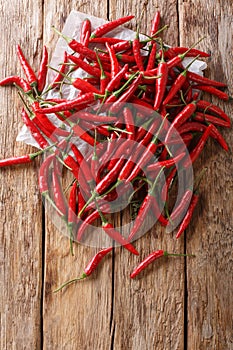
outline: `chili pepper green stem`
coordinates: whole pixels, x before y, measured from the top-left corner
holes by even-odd
[[[66,282],[52,292],[56,293],[59,292],[61,290],[65,287],[73,283],[75,283],[75,282],[86,278],[87,276],[84,272],[80,277],[72,279]]]

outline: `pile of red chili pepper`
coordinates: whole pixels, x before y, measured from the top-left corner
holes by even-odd
[[[180,237],[187,227],[191,219],[199,198],[198,181],[192,182],[192,166],[201,153],[208,139],[211,138],[227,151],[228,147],[219,129],[230,126],[230,118],[220,107],[201,98],[203,92],[217,96],[221,100],[228,101],[232,98],[224,91],[226,84],[203,77],[188,70],[196,59],[209,57],[208,53],[199,50],[193,47],[169,47],[163,43],[160,33],[167,28],[160,28],[160,15],[158,11],[153,18],[150,33],[142,39],[137,31],[133,40],[124,40],[111,36],[111,31],[131,20],[134,16],[129,16],[106,23],[93,30],[91,22],[88,18],[83,21],[79,40],[62,36],[67,41],[68,49],[53,81],[46,84],[49,68],[47,47],[43,48],[42,60],[37,75],[17,45],[17,53],[26,78],[11,76],[0,81],[0,85],[15,85],[24,104],[22,111],[22,120],[41,149],[37,152],[23,156],[0,160],[0,167],[31,162],[40,154],[46,155],[39,170],[39,186],[42,196],[47,199],[67,225],[70,234],[71,250],[73,241],[85,242],[85,233],[88,226],[100,219],[103,233],[111,239],[111,246],[98,252],[89,263],[80,279],[90,275],[105,255],[111,251],[116,243],[134,254],[140,255],[131,242],[145,233],[144,224],[150,215],[163,226],[177,229],[176,238]],[[110,218],[117,199],[120,204],[127,202],[133,211],[134,220],[126,237],[110,223]],[[170,254],[162,250],[156,250],[143,260],[129,276],[133,278],[150,263],[159,257],[178,254]],[[181,173],[186,184],[175,205],[169,205],[170,194],[177,182]],[[77,91],[76,97],[69,101],[63,97],[63,87],[70,83]],[[88,146],[85,153],[81,152],[76,143],[77,136]],[[64,174],[70,174],[70,185],[64,190],[63,179]],[[47,98],[48,91],[60,92],[60,98]],[[78,70],[82,72],[82,77],[74,78],[73,73]],[[188,57],[192,58],[190,63],[184,67],[183,60]],[[52,113],[59,125],[50,118]]]

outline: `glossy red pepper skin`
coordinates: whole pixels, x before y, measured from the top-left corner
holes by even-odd
[[[111,66],[111,79],[112,79],[119,73],[120,69],[120,67],[115,53],[113,48],[107,43],[104,45],[106,45],[109,55]]]
[[[157,259],[164,256],[164,251],[162,250],[157,250],[146,257],[134,270],[130,275],[130,278],[134,278],[143,270],[150,264]]]
[[[103,230],[105,231],[107,235],[122,246],[130,252],[135,255],[139,255],[138,251],[133,247],[134,246],[127,241],[119,232],[114,229],[113,225],[107,222],[105,223],[103,223],[102,226]]]
[[[224,101],[227,101],[231,100],[231,97],[226,93],[212,86],[206,85],[197,84],[196,86],[195,84],[195,89],[196,89],[207,92],[218,97],[220,99]]]
[[[216,114],[226,121],[229,125],[231,125],[231,121],[229,116],[219,107],[207,101],[203,100],[198,100],[197,102],[197,106],[198,110],[200,109],[205,111],[203,112],[210,112]]]
[[[40,94],[43,90],[45,86],[47,74],[48,68],[48,52],[46,46],[43,47],[42,59],[41,61],[39,70],[38,75],[38,80],[37,89]]]
[[[95,93],[100,94],[100,91],[92,84],[87,81],[84,81],[84,80],[80,78],[76,78],[72,83],[72,85],[76,88],[80,90],[84,93],[92,92]]]
[[[192,119],[196,121],[202,122],[211,123],[217,126],[225,127],[230,128],[230,123],[222,119],[206,113],[196,111],[192,118]]]
[[[153,37],[155,35],[159,28],[161,18],[160,13],[161,12],[157,11],[154,16],[153,20],[152,21],[150,33],[150,37]]]
[[[73,224],[75,223],[77,218],[76,216],[77,208],[76,210],[77,204],[77,183],[75,180],[71,188],[69,196],[68,209],[68,224]]]
[[[176,239],[178,239],[182,234],[188,226],[192,218],[194,210],[198,203],[199,199],[199,195],[194,193],[191,200],[189,208],[188,208],[187,212],[184,217],[181,224],[180,225],[176,234]]]
[[[160,62],[158,66],[158,73],[159,77],[160,75],[162,76],[157,79],[156,78],[156,83],[155,85],[156,87],[154,105],[154,110],[158,110],[163,100],[166,89],[168,74],[167,62]]]
[[[44,195],[48,194],[49,190],[49,181],[48,183],[49,168],[55,157],[55,155],[53,154],[51,154],[44,160],[40,167],[39,172],[39,188],[42,195]]]
[[[104,24],[95,29],[92,33],[90,38],[92,39],[98,37],[100,37],[111,31],[121,25],[129,21],[135,17],[133,16],[126,16],[112,21]]]
[[[30,86],[36,86],[37,84],[37,78],[35,73],[30,65],[26,59],[19,45],[17,45],[17,54],[19,58],[21,65],[23,69],[28,82]]]
[[[140,50],[141,50],[141,46],[140,42],[138,38],[135,38],[133,41],[133,47],[132,45],[133,51],[133,52],[135,60],[136,63],[139,71],[143,72],[144,70],[143,58],[142,58]]]
[[[81,27],[80,36],[80,42],[83,46],[88,47],[90,35],[91,35],[91,23],[89,19],[87,17],[82,23]]]
[[[84,274],[87,276],[91,275],[93,271],[94,271],[105,256],[112,251],[113,248],[111,247],[100,250],[93,258],[92,258],[86,267],[84,271]]]
[[[24,79],[20,77],[16,76],[10,76],[6,78],[5,78],[0,81],[0,86],[11,85],[15,84],[21,88],[25,93],[31,93],[32,89],[28,82]]]
[[[190,80],[199,84],[203,84],[213,86],[220,87],[224,87],[228,86],[224,83],[204,77],[203,77],[196,73],[189,71],[187,73],[187,78]]]
[[[67,217],[67,205],[62,188],[60,179],[59,178],[57,174],[53,171],[52,174],[52,190],[54,202],[56,206],[65,219],[66,215]]]
[[[0,167],[2,167],[21,164],[31,163],[34,158],[31,158],[29,154],[27,155],[19,156],[3,159],[0,160]]]

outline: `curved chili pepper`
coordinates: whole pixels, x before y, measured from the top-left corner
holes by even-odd
[[[63,284],[58,288],[55,291],[54,289],[54,293],[58,292],[59,291],[70,284],[83,279],[92,274],[102,260],[108,253],[112,251],[113,248],[111,247],[100,250],[93,258],[92,258],[84,270],[84,273],[79,277],[68,281]]]
[[[133,41],[132,47],[133,51],[133,53],[135,60],[137,66],[139,71],[143,72],[144,70],[144,66],[143,61],[140,50],[141,50],[141,45],[139,40],[138,33],[137,36]]]
[[[126,16],[112,21],[104,24],[95,29],[93,33],[92,33],[90,38],[92,39],[98,37],[100,37],[111,31],[121,25],[129,21],[135,17],[133,16]]]
[[[196,73],[189,71],[187,73],[187,78],[190,80],[199,84],[203,84],[212,86],[225,87],[227,86],[227,84],[219,82],[215,80],[210,79],[205,77],[203,77]]]
[[[197,84],[199,85],[195,85],[195,89],[196,89],[207,92],[218,97],[220,99],[225,101],[229,101],[233,98],[226,93],[213,87],[214,86],[205,85],[201,85]]]
[[[160,76],[162,76],[157,79],[156,80],[156,88],[154,104],[154,110],[158,110],[163,100],[164,94],[165,94],[168,76],[168,69],[167,64],[163,59],[158,65],[158,75]]]
[[[198,100],[197,103],[197,108],[203,110],[204,110],[204,112],[208,111],[216,114],[225,120],[229,124],[231,124],[231,121],[229,116],[219,107],[215,105],[210,102],[203,100]]]
[[[53,89],[51,88],[56,88],[63,79],[67,68],[68,56],[67,52],[65,50],[64,55],[63,62],[59,69],[59,71],[55,77],[54,78],[52,82],[49,87],[49,88]]]
[[[100,92],[93,84],[88,82],[89,81],[84,81],[84,80],[80,78],[76,78],[72,83],[73,86],[78,89],[85,93],[91,92],[95,93],[100,94]]]
[[[36,86],[37,84],[37,78],[35,74],[35,73],[30,65],[26,59],[19,45],[17,45],[17,53],[22,67],[26,76],[28,83],[32,86]]]
[[[160,13],[158,10],[155,14],[151,24],[150,37],[153,37],[156,32],[157,32],[159,28],[161,16],[160,18]]]
[[[189,207],[182,221],[176,234],[176,239],[178,239],[182,234],[188,226],[192,218],[194,210],[198,203],[199,197],[199,195],[194,193],[191,200]]]
[[[20,77],[16,76],[10,76],[6,78],[5,78],[0,81],[0,86],[10,85],[15,84],[21,88],[25,93],[30,93],[32,91],[31,87],[28,82],[24,79]]]
[[[225,127],[230,128],[230,123],[226,121],[212,115],[201,112],[195,112],[195,113],[192,118],[192,119],[196,121],[203,122],[211,123],[217,126]]]
[[[59,211],[58,210],[59,215],[61,213],[62,213],[62,217],[65,218],[67,214],[67,204],[65,199],[64,194],[62,189],[60,180],[55,172],[53,170],[52,175],[52,191],[55,204]],[[60,210],[60,213],[59,212]]]
[[[154,69],[155,64],[156,60],[156,58],[157,46],[155,42],[153,42],[151,48],[148,61],[146,69],[144,73],[145,76],[146,72],[151,70]]]
[[[118,74],[120,69],[118,61],[115,53],[113,48],[107,43],[104,45],[106,45],[109,55],[111,66],[111,79],[112,79]]]
[[[17,156],[4,159],[1,159],[0,162],[0,167],[2,167],[14,165],[30,163],[38,156],[43,153],[43,151],[39,151],[34,153],[24,155],[22,156]]]

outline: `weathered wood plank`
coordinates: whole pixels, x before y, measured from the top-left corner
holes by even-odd
[[[151,231],[136,242],[136,247],[140,253],[140,257],[131,256],[121,249],[116,249],[114,264],[114,289],[113,312],[112,329],[114,333],[113,344],[115,349],[182,349],[184,337],[184,262],[182,258],[174,259],[163,259],[152,266],[143,274],[134,280],[130,280],[129,274],[138,263],[151,252],[158,249],[164,249],[170,251],[182,252],[184,245],[180,242],[176,242],[157,225]],[[169,23],[169,28],[164,34],[164,41],[172,45],[178,44],[178,25],[176,9],[176,2],[170,1],[168,2],[148,2],[142,22],[141,31],[149,32],[150,28],[150,24],[156,11],[160,9],[162,18],[161,24]],[[132,29],[135,29],[136,20],[138,20],[143,10],[145,1],[129,1],[125,7],[124,2],[120,2],[110,1],[110,19],[117,18],[127,14],[135,14],[136,18],[132,23]],[[130,222],[129,216],[122,218],[122,222]]]
[[[42,268],[41,264],[42,232],[41,202],[37,187],[37,164],[25,166],[5,169],[1,169],[0,174],[1,189],[0,194],[0,235],[1,239],[0,256],[1,271],[0,276],[0,307],[1,317],[0,324],[1,330],[0,349],[40,349],[41,299],[41,284]],[[1,20],[0,25],[1,34],[0,69],[0,78],[14,74],[23,74],[16,53],[16,44],[20,44],[33,67],[37,68],[39,63],[42,33],[42,9],[40,1],[23,1],[19,2],[14,0],[10,2],[0,1]],[[15,141],[18,132],[22,126],[20,112],[22,104],[17,95],[16,88],[7,87],[0,89],[1,110],[0,115],[0,132],[1,136],[0,153],[1,158],[25,154],[35,150]]]
[[[75,255],[73,258],[69,252],[69,240],[61,234],[47,216],[46,221],[46,243],[45,266],[44,311],[44,328],[43,341],[45,349],[95,349],[110,349],[111,338],[110,329],[112,294],[112,260],[111,255],[107,257],[103,265],[93,277],[70,287],[60,293],[56,294],[52,293],[54,289],[68,279],[81,275],[84,267],[90,259],[96,252],[95,248],[75,245]],[[100,6],[94,1],[85,3],[74,1],[70,1],[65,3],[61,1],[57,2],[46,1],[44,10],[45,36],[45,41],[50,47],[52,53],[58,38],[52,34],[51,25],[55,25],[60,30],[62,30],[66,19],[71,10],[78,10],[82,12],[107,19],[107,2],[103,1]]]
[[[207,166],[207,173],[202,182],[200,203],[191,226],[187,232],[187,249],[197,254],[196,258],[192,260],[187,260],[188,314],[188,349],[220,349],[232,349],[232,312],[233,308],[232,299],[232,232],[233,228],[232,213],[233,208],[232,185],[232,152],[227,154],[211,140],[205,153],[197,165],[198,169]],[[206,37],[199,46],[211,53],[212,57],[207,60],[208,65],[207,76],[228,83],[229,92],[232,96],[233,74],[232,66],[233,38],[233,23],[232,19],[233,7],[231,1],[179,1],[181,44],[189,45],[201,37]],[[215,97],[211,100],[221,106],[232,118],[232,104],[219,102]],[[231,150],[233,138],[231,129],[223,132]]]

